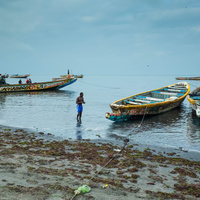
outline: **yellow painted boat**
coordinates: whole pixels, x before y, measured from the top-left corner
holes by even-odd
[[[190,90],[190,85],[186,82],[180,82],[175,84],[174,84],[157,89],[141,93],[124,98],[117,101],[113,102],[110,106],[112,110],[112,113],[107,112],[106,114],[106,118],[111,120],[114,121],[120,121],[127,120],[135,116],[151,115],[155,115],[169,111],[181,105],[181,104],[188,94]]]
[[[60,80],[45,82],[40,82],[24,84],[6,84],[0,85],[0,93],[20,92],[40,91],[53,90],[57,90],[64,87],[69,85],[75,82],[78,79],[72,78],[69,79]]]
[[[187,98],[192,108],[196,113],[197,116],[200,117],[200,87],[198,87],[190,93],[188,94]]]

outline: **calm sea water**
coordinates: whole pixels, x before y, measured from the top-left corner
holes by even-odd
[[[116,123],[105,118],[105,113],[111,111],[109,104],[121,98],[145,91],[158,88],[164,86],[178,82],[175,77],[169,76],[84,76],[84,79],[79,79],[73,84],[64,88],[60,91],[44,92],[18,93],[0,94],[0,124],[3,125],[22,128],[28,128],[46,133],[51,133],[58,137],[77,139],[102,139],[119,141],[129,136],[136,143],[151,145],[156,145],[162,147],[170,147],[177,148],[182,147],[186,150],[200,151],[200,120],[193,113],[186,98],[181,107],[172,111],[159,115],[145,118],[142,124],[140,119],[132,121]],[[85,104],[81,124],[77,124],[76,117],[77,114],[75,101],[81,91],[84,93]],[[44,81],[49,81],[54,76],[31,76],[33,82]],[[191,87],[191,90],[200,85],[199,81],[188,81]],[[8,79],[7,82],[17,83],[17,79]]]

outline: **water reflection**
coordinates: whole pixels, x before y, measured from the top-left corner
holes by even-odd
[[[4,104],[3,114],[0,115],[0,122],[1,124],[15,127],[19,127],[32,128],[36,127],[43,132],[47,131],[51,133],[53,129],[55,133],[56,132],[64,127],[66,122],[74,115],[73,111],[74,107],[72,109],[72,101],[74,106],[75,93],[74,91],[66,90],[57,90],[59,91],[31,92],[25,92],[5,93],[0,96],[0,107],[2,101]]]
[[[77,121],[76,128],[76,137],[79,141],[80,140],[82,139],[82,131],[81,122]]]
[[[142,117],[137,117],[132,120],[124,122],[115,122],[111,124],[108,130],[107,135],[109,137],[118,137],[123,136],[125,137],[146,132],[152,132],[156,133],[165,132],[173,132],[173,128],[175,128],[177,132],[177,128],[181,126],[185,118],[184,114],[186,109],[185,106],[181,106],[169,112],[153,116],[145,116],[144,121],[142,121]]]
[[[5,103],[6,99],[6,98],[5,94],[0,94],[0,105],[3,107]]]
[[[187,126],[188,124],[187,133],[188,137],[190,138],[191,142],[196,142],[194,143],[200,142],[200,118],[197,117],[195,112],[191,111],[193,112],[188,113],[188,121]]]
[[[47,91],[39,91],[23,92],[18,92],[6,93],[2,94],[2,95],[10,97],[17,97],[22,96],[24,97],[29,96],[45,96],[49,97],[54,96],[61,96],[65,95],[68,96],[72,96],[76,93],[74,91],[64,90],[52,90]]]

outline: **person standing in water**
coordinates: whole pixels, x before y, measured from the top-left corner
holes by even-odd
[[[77,108],[77,113],[78,111],[77,117],[77,121],[81,122],[81,120],[83,108],[82,104],[86,104],[85,103],[83,96],[83,92],[81,92],[79,98],[78,96],[76,100]]]

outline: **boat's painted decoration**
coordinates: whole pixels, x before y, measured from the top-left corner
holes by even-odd
[[[154,115],[169,111],[177,107],[181,104],[188,94],[190,90],[190,85],[186,82],[180,82],[182,83],[178,83],[163,87],[158,89],[145,92],[134,95],[121,99],[110,104],[113,113],[106,113],[106,118],[115,121],[127,120],[134,116],[153,115]]]
[[[56,90],[62,88],[75,82],[78,79],[72,78],[71,79],[67,79],[58,81],[40,82],[36,83],[22,84],[14,84],[10,85],[8,84],[4,85],[0,85],[0,93],[5,92],[22,92],[37,91],[52,90]]]

